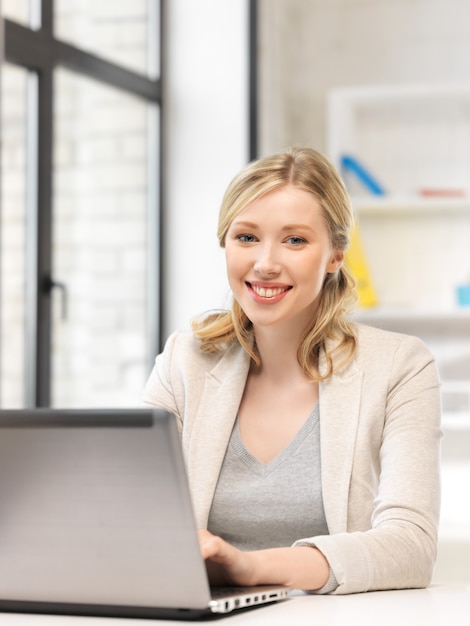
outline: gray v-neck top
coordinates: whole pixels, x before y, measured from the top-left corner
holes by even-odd
[[[241,549],[248,550],[287,546],[291,545],[300,538],[329,534],[322,501],[319,420],[319,409],[317,405],[291,442],[268,464],[261,463],[246,450],[240,435],[238,419],[235,424],[222,466],[214,496],[208,522],[208,529]]]

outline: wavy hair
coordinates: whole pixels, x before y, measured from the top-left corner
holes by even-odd
[[[224,195],[220,209],[217,235],[221,246],[225,247],[226,234],[234,218],[249,205],[273,190],[289,185],[312,194],[320,204],[327,225],[332,249],[345,253],[349,245],[354,220],[350,199],[343,182],[335,169],[325,156],[310,148],[295,147],[280,153],[251,162],[231,181]],[[297,355],[299,364],[314,381],[323,381],[333,373],[333,362],[339,368],[351,359],[356,349],[356,339],[353,326],[347,317],[356,301],[355,280],[344,262],[336,272],[327,274],[324,280],[316,315],[307,329],[299,346]],[[200,346],[203,351],[211,353],[225,350],[231,343],[238,342],[259,365],[260,358],[256,348],[252,324],[234,298],[231,310],[209,313],[192,321],[193,334],[201,341]],[[326,358],[326,369],[319,371],[319,356],[322,349]],[[340,355],[340,360],[333,359],[333,355]]]

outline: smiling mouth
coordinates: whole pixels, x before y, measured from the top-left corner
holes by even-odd
[[[254,293],[261,297],[268,298],[272,298],[277,296],[291,289],[291,286],[285,287],[276,287],[270,288],[260,287],[256,285],[250,283],[246,284],[252,289]]]

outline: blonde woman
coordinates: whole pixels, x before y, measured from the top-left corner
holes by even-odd
[[[220,209],[218,238],[225,251],[227,275],[233,297],[232,309],[195,319],[192,332],[176,332],[170,337],[151,374],[144,393],[144,403],[173,411],[180,429],[202,548],[212,583],[244,585],[278,583],[313,592],[342,594],[380,589],[422,587],[430,582],[435,559],[440,496],[439,487],[440,409],[438,376],[433,358],[420,339],[354,324],[349,316],[355,301],[354,281],[343,261],[353,223],[349,197],[337,172],[324,156],[308,148],[297,148],[250,163],[229,185]]]

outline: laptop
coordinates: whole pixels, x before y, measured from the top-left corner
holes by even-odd
[[[194,619],[212,614],[223,615],[233,610],[286,599],[289,589],[277,585],[251,588],[211,589],[200,550],[182,451],[174,417],[166,411],[150,409],[84,410],[0,410],[0,611],[159,618]]]

